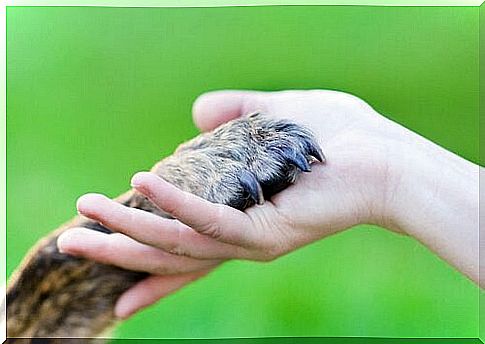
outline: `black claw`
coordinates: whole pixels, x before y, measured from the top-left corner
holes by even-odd
[[[243,171],[239,178],[240,182],[244,189],[251,197],[257,204],[262,205],[264,202],[264,198],[262,189],[256,177],[252,172],[248,171]]]
[[[326,158],[321,148],[316,144],[312,142],[308,142],[308,154],[314,157],[319,161],[323,163],[326,161]]]
[[[311,168],[309,163],[304,155],[297,151],[291,151],[286,157],[290,162],[301,170],[305,172],[311,172]]]

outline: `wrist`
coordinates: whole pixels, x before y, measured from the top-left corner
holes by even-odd
[[[472,201],[474,192],[478,195],[478,166],[452,153],[416,134],[408,131],[409,136],[399,148],[399,161],[394,163],[390,169],[395,175],[393,183],[387,191],[395,200],[389,210],[390,217],[399,230],[413,236],[417,236],[422,227],[431,225],[425,222],[438,211],[439,207],[443,207],[442,211],[457,211],[456,204],[473,206]],[[442,217],[450,214],[446,212],[438,214]]]
[[[392,201],[388,209],[390,229],[412,236],[447,261],[474,280],[478,280],[478,226],[479,212],[478,208],[479,190],[479,166],[472,163],[413,133],[409,132],[399,149],[400,161],[394,163],[392,169],[395,175],[394,184],[387,190],[389,197]]]
[[[421,136],[383,117],[376,119],[378,124],[373,128],[365,141],[378,148],[371,150],[372,161],[362,173],[368,173],[365,182],[369,184],[372,192],[368,192],[365,200],[368,209],[363,218],[366,222],[374,224],[405,234],[413,235],[413,229],[408,220],[417,216],[422,219],[436,200],[444,196],[451,196],[454,188],[458,195],[458,189],[471,186],[459,184],[475,179],[478,183],[477,166],[437,145]]]

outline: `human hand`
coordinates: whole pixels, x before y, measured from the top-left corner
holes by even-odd
[[[198,98],[194,106],[194,122],[203,130],[209,130],[224,122],[246,113],[258,110],[271,116],[290,119],[306,125],[314,131],[321,142],[328,159],[326,166],[315,166],[313,173],[302,176],[296,184],[274,197],[272,203],[280,216],[292,219],[292,224],[302,236],[291,244],[278,242],[280,246],[269,250],[269,258],[274,258],[314,238],[320,238],[360,223],[374,224],[416,238],[475,282],[479,284],[478,271],[478,189],[479,174],[482,168],[450,152],[379,114],[360,98],[342,92],[321,90],[303,91],[260,92],[250,91],[218,91],[205,94]],[[247,214],[262,221],[265,231],[280,223],[263,207],[248,209]]]
[[[202,130],[211,129],[226,121],[250,112],[259,111],[271,116],[287,118],[310,127],[319,139],[327,158],[326,166],[314,165],[312,174],[304,174],[291,186],[262,205],[247,209],[244,213],[225,206],[213,204],[179,190],[150,173],[139,173],[133,179],[133,186],[178,220],[168,225],[145,224],[140,226],[135,213],[128,209],[121,211],[120,205],[101,197],[85,197],[79,200],[79,212],[103,223],[114,230],[127,235],[152,249],[201,262],[237,258],[257,260],[272,260],[301,246],[360,223],[371,223],[415,236],[471,277],[475,277],[474,251],[466,255],[456,253],[473,241],[473,235],[460,235],[450,244],[450,238],[422,226],[428,220],[422,204],[423,197],[410,190],[423,175],[440,168],[440,162],[474,176],[469,165],[457,157],[415,134],[381,116],[362,100],[347,94],[331,91],[290,91],[269,93],[259,92],[224,91],[203,95],[194,104],[194,120]],[[138,299],[156,301],[157,291],[142,285],[127,292],[132,295],[128,302],[131,311],[149,304]],[[136,256],[138,266],[153,266],[153,261],[148,257]],[[450,227],[466,215],[471,215],[469,210],[454,216],[448,216]],[[426,188],[434,189],[437,183],[432,180],[419,186],[427,199]],[[457,183],[450,189],[443,190],[446,195],[470,186]],[[100,261],[99,253],[87,254],[79,249],[78,254]],[[118,250],[118,255],[129,257],[131,252]],[[119,265],[116,259],[104,259],[103,262]],[[71,250],[81,245],[77,242],[71,242]],[[152,228],[148,235],[146,227]]]

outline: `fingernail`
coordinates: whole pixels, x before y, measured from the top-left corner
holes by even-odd
[[[78,198],[76,205],[76,207],[79,213],[84,214],[88,214],[92,209],[97,207],[96,204],[97,202],[99,207],[99,202],[106,201],[107,197],[101,194],[91,193],[89,194],[85,194]]]
[[[123,320],[128,318],[135,313],[135,310],[132,309],[128,306],[124,304],[126,302],[120,301],[119,300],[117,305],[116,305],[114,310],[115,316]]]
[[[72,243],[74,242],[73,237],[71,231],[67,230],[67,231],[63,233],[58,237],[57,242],[57,246],[60,253],[70,253]]]
[[[150,172],[149,172],[141,171],[143,172],[139,172],[134,175],[131,180],[131,186],[133,187],[137,187],[143,184],[143,179],[145,179],[147,174],[150,174]]]

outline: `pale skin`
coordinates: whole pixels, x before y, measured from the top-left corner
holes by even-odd
[[[307,244],[360,224],[374,224],[416,239],[472,280],[479,284],[479,179],[480,167],[448,151],[382,116],[361,99],[351,95],[333,91],[313,90],[309,91],[258,92],[250,91],[218,91],[201,95],[193,105],[194,122],[202,131],[210,130],[227,121],[254,111],[260,111],[270,116],[286,118],[307,126],[316,134],[327,158],[326,164],[313,164],[311,173],[302,173],[294,184],[264,203],[241,212],[227,206],[214,204],[180,190],[149,172],[136,173],[132,179],[132,186],[152,200],[158,207],[172,215],[175,219],[164,219],[152,214],[123,206],[99,194],[84,195],[77,201],[79,213],[104,224],[117,233],[109,235],[81,228],[73,228],[61,235],[57,243],[61,251],[129,269],[150,272],[151,276],[137,284],[120,297],[115,309],[117,317],[125,318],[205,274],[225,260],[238,259],[270,261]]]

